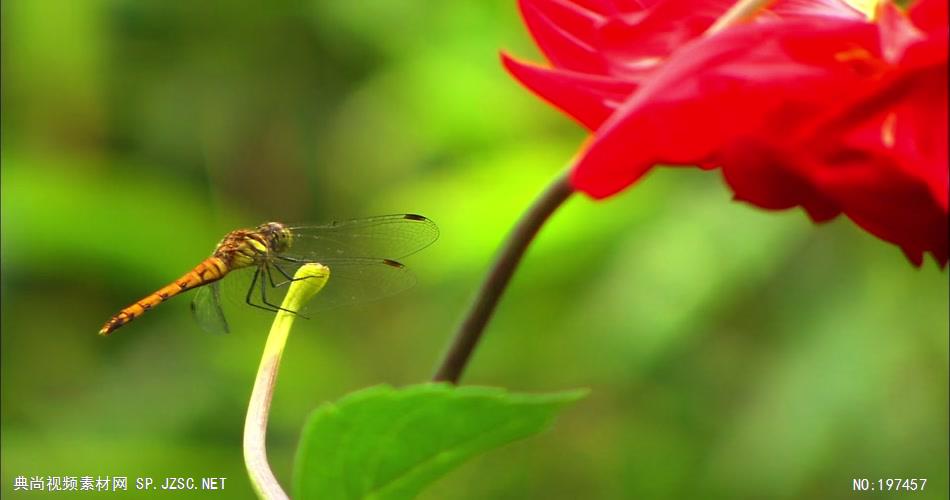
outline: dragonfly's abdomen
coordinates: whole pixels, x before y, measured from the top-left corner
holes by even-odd
[[[212,256],[202,262],[182,277],[125,308],[106,322],[99,333],[103,335],[109,335],[116,329],[142,315],[146,311],[176,295],[193,288],[221,279],[229,270],[227,264],[217,256]]]

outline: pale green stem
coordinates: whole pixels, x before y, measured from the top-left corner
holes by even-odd
[[[287,499],[288,497],[277,481],[268,463],[266,453],[266,434],[269,411],[281,358],[290,330],[296,315],[285,311],[278,311],[267,339],[251,396],[245,423],[243,448],[245,461],[251,482],[259,497],[265,499]],[[330,276],[330,269],[320,264],[307,264],[298,269],[281,306],[284,310],[297,311],[318,292],[323,288]]]

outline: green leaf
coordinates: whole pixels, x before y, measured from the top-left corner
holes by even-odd
[[[294,499],[348,499],[359,498],[392,499],[412,498],[426,486],[474,455],[542,431],[562,408],[584,396],[586,389],[548,394],[512,394],[502,389],[470,386],[456,387],[444,384],[423,384],[400,389],[378,386],[351,393],[335,404],[324,404],[313,413],[305,427],[297,455],[294,476]]]

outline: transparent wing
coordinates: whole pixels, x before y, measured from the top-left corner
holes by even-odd
[[[306,261],[276,260],[262,268],[244,268],[229,272],[223,279],[198,289],[192,303],[192,309],[195,317],[202,329],[215,333],[228,332],[230,328],[229,321],[239,321],[247,311],[275,313],[281,305],[289,287],[291,278]],[[320,263],[330,268],[330,277],[323,289],[300,310],[295,312],[305,317],[310,316],[313,312],[336,307],[377,300],[403,291],[413,286],[415,282],[414,276],[403,264],[387,259],[326,259]]]
[[[396,294],[412,287],[415,283],[415,276],[401,263],[386,259],[325,259],[319,262],[330,269],[330,276],[324,288],[298,312],[306,316],[315,311],[377,300]],[[289,285],[287,276],[292,277],[304,262],[291,262],[278,260],[270,265],[270,276],[262,293],[266,293],[268,302],[280,304]],[[271,286],[270,277],[274,279],[275,286]]]
[[[439,231],[434,222],[422,216],[413,214],[398,214],[334,222],[323,225],[295,226],[289,227],[293,234],[293,239],[289,248],[282,255],[296,259],[324,263],[328,259],[398,259],[412,254],[428,246],[438,238]]]
[[[213,333],[229,333],[229,327],[221,306],[220,293],[220,281],[200,287],[196,292],[191,303],[191,309],[194,317],[200,327],[206,331]]]
[[[213,333],[228,333],[236,320],[238,322],[246,311],[254,308],[247,305],[247,295],[252,283],[257,268],[251,267],[231,271],[220,280],[198,288],[192,302],[192,311],[196,321],[203,330]],[[255,297],[261,295],[258,291]]]

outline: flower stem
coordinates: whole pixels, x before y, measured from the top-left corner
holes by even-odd
[[[573,193],[568,174],[564,173],[558,176],[522,217],[506,242],[504,247],[491,269],[467,315],[457,330],[453,341],[433,379],[439,381],[458,382],[480,338],[517,266],[531,242],[542,226],[559,206]],[[704,34],[711,35],[725,28],[744,21],[771,4],[775,0],[740,0],[713,24]]]
[[[277,481],[268,463],[266,453],[266,434],[269,411],[283,350],[296,314],[281,309],[276,316],[267,339],[251,396],[245,423],[243,447],[245,462],[252,485],[260,498],[269,499],[287,499],[288,497]],[[330,272],[328,268],[319,264],[306,264],[298,270],[282,303],[282,309],[297,311],[315,294],[321,290],[329,278]]]
[[[568,173],[562,173],[554,181],[524,214],[511,233],[491,269],[467,315],[457,330],[453,341],[433,379],[439,381],[458,382],[482,334],[517,266],[531,242],[544,224],[558,207],[564,203],[574,191],[569,182]]]

